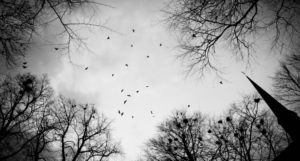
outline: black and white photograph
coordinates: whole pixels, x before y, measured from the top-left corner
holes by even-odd
[[[0,161],[279,161],[300,160],[299,150],[300,146],[300,1],[294,0],[0,0]]]

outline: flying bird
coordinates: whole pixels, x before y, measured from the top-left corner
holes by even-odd
[[[131,97],[131,95],[126,95],[129,97]]]
[[[118,110],[119,115],[120,114],[120,110]]]
[[[136,93],[139,93],[139,91],[136,91]]]
[[[149,55],[146,57],[149,58]]]
[[[162,43],[160,43],[160,46],[162,46]]]
[[[123,113],[122,111],[121,116],[123,116],[124,112]]]
[[[196,38],[196,34],[193,34],[192,37],[195,38]]]
[[[187,106],[190,107],[190,105]]]
[[[111,75],[114,76],[114,74]]]
[[[107,39],[110,39],[110,37],[107,37]]]
[[[223,82],[221,81],[218,83],[223,84]]]
[[[130,46],[133,47],[133,45]]]
[[[88,67],[86,67],[85,70],[88,70]]]
[[[126,64],[124,65],[128,67],[128,64]]]
[[[22,67],[23,67],[24,69],[28,67],[23,65]]]
[[[149,87],[147,86],[146,86],[147,88]]]
[[[122,89],[121,92],[122,93],[124,89]]]
[[[134,116],[131,117],[134,118]]]
[[[24,65],[28,64],[26,63],[28,62],[23,62]]]
[[[57,46],[56,48],[53,49],[58,50]]]
[[[126,99],[124,102],[124,105],[127,101]]]
[[[151,113],[152,114],[153,114],[152,110]]]
[[[132,29],[133,32],[136,32],[134,31],[136,30]]]

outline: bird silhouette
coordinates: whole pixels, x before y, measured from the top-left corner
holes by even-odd
[[[267,132],[266,129],[264,129],[261,131],[264,136]]]
[[[124,105],[127,101],[126,99],[124,102]]]
[[[258,98],[254,99],[255,104],[256,103],[259,103],[260,102],[260,98]]]
[[[153,114],[152,110],[151,113],[152,114]]]
[[[256,126],[259,130],[261,126],[260,125],[260,124],[257,124]]]
[[[222,143],[219,141],[214,142],[218,145],[220,145]]]
[[[230,117],[226,117],[226,121],[229,122],[231,121],[231,118]]]
[[[218,123],[221,124],[222,124],[222,120],[219,120]]]
[[[57,46],[55,49],[56,50],[58,50]]]
[[[136,32],[134,31],[136,30],[132,29],[133,32]]]
[[[126,64],[124,65],[128,67],[128,64]]]
[[[147,88],[149,87],[147,86],[146,86]]]
[[[183,119],[183,123],[187,124],[188,123],[188,119]]]
[[[133,47],[133,45],[130,46]]]
[[[134,118],[134,116],[131,117]]]
[[[190,105],[187,106],[190,107]]]
[[[120,110],[118,110],[119,115],[120,114]]]
[[[122,93],[124,89],[122,89],[121,92]]]
[[[196,38],[196,34],[193,34],[192,37],[195,38]]]
[[[111,75],[114,76],[114,74]]]
[[[107,39],[110,39],[110,37],[107,37]]]
[[[264,124],[264,120],[262,118],[260,121],[261,126],[262,125]]]
[[[160,46],[162,46],[162,43],[160,43]]]
[[[131,97],[131,95],[126,95],[129,97]]]
[[[149,58],[149,55],[146,57]]]
[[[24,69],[28,67],[23,65],[22,67],[23,67]]]
[[[28,62],[23,62],[24,65],[28,64],[26,63]]]
[[[139,93],[139,91],[136,91],[136,93]]]
[[[123,116],[124,112],[123,113],[122,111],[121,116]]]
[[[223,84],[223,82],[221,81],[218,83]]]
[[[234,133],[234,136],[237,137],[238,137],[238,133]]]
[[[85,70],[88,70],[88,67],[86,67]]]

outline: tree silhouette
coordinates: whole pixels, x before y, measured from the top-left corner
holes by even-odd
[[[215,145],[212,143],[215,142],[216,143],[214,148],[217,149],[218,154],[216,155],[222,160],[243,160],[247,161],[258,160],[265,160],[271,161],[283,151],[287,147],[291,140],[285,131],[277,124],[276,117],[269,111],[264,110],[260,110],[262,104],[254,101],[257,97],[256,93],[254,95],[245,95],[242,101],[232,104],[226,115],[225,120],[223,116],[222,122],[212,119],[210,122],[210,129],[213,131],[210,135],[212,139],[211,145]]]
[[[57,159],[66,160],[76,160],[105,159],[112,156],[122,154],[120,143],[116,142],[111,136],[111,122],[103,115],[98,114],[94,106],[78,104],[73,100],[64,98],[61,94],[57,99],[53,99],[53,90],[50,85],[47,75],[38,77],[29,73],[19,74],[13,77],[9,75],[1,78],[0,83],[0,160],[18,160],[22,157],[22,160],[53,160]]]
[[[275,91],[274,92],[277,99],[287,105],[294,107],[299,112],[300,109],[298,108],[300,101],[300,72],[299,74],[300,68],[300,51],[299,49],[294,51],[291,55],[287,55],[285,60],[280,62],[280,66],[276,73],[274,77],[272,77],[272,78],[274,82],[273,87],[274,85]]]
[[[254,101],[259,98],[257,94],[253,94],[249,95],[245,95],[242,100],[232,104],[230,108],[218,119],[212,117],[208,120],[199,112],[195,112],[193,115],[189,116],[185,110],[176,111],[171,117],[159,125],[157,135],[145,143],[144,156],[137,159],[150,161],[155,160],[195,161],[200,160],[210,161],[217,160],[227,161],[238,160],[250,161],[257,160],[262,160],[271,161],[281,153],[286,147],[292,143],[290,136],[277,124],[276,117],[271,112],[264,109],[264,102],[260,101],[261,102]]]
[[[36,154],[41,152],[41,150],[46,149],[45,144],[47,144],[47,138],[49,131],[54,128],[47,118],[49,115],[49,109],[53,102],[51,100],[53,92],[52,88],[50,86],[47,76],[38,77],[29,73],[24,74],[20,74],[13,77],[9,76],[5,76],[0,82],[0,132],[0,160],[10,159],[14,157],[18,158],[18,155],[22,155],[21,159],[27,157],[37,160],[41,158],[37,158]],[[34,145],[35,149],[34,154],[29,151],[31,145],[38,142],[39,144]],[[40,139],[42,135],[43,139]]]
[[[159,133],[155,137],[149,140],[145,145],[145,156],[147,160],[186,160],[195,161],[199,158],[205,159],[204,153],[205,153],[210,149],[205,143],[206,138],[204,134],[205,129],[204,125],[204,121],[205,117],[201,113],[197,112],[190,116],[188,115],[186,110],[180,110],[175,112],[180,112],[183,114],[179,116],[174,112],[172,116],[157,127]]]
[[[265,0],[233,1],[215,0],[217,1],[197,0],[170,0],[161,10],[165,17],[161,22],[165,24],[167,29],[171,32],[175,32],[178,40],[178,47],[181,52],[178,56],[186,67],[186,76],[197,74],[199,78],[203,78],[205,71],[212,71],[220,78],[223,71],[221,66],[219,66],[218,58],[222,53],[216,53],[216,47],[227,45],[232,51],[232,57],[239,61],[247,62],[247,65],[251,65],[251,63],[256,57],[254,48],[258,37],[264,37],[268,36],[272,42],[272,49],[276,47],[287,49],[294,46],[298,42],[299,34],[298,28],[299,24],[299,1],[291,1],[279,0],[271,1]]]
[[[94,106],[84,105],[80,104],[76,106],[72,106],[77,103],[73,100],[60,96],[56,104],[53,109],[53,118],[56,123],[56,128],[53,133],[55,143],[59,144],[58,152],[61,160],[88,160],[92,159],[101,160],[112,156],[121,154],[123,153],[119,143],[114,141],[111,135],[111,128],[110,130],[111,122],[103,114],[101,115],[98,114]]]
[[[84,27],[90,29],[95,28],[106,29],[115,32],[115,31],[106,26],[106,22],[97,22],[92,18],[95,17],[100,6],[110,7],[110,6],[91,0],[31,0],[9,1],[5,0],[0,2],[1,13],[0,14],[1,19],[0,22],[1,29],[0,30],[0,59],[4,60],[7,68],[18,66],[20,63],[20,59],[25,57],[28,53],[26,52],[35,45],[42,45],[35,43],[38,41],[51,46],[62,55],[67,55],[72,64],[71,56],[73,52],[77,52],[83,50],[87,50],[91,52],[78,31],[79,27],[81,29]],[[56,28],[57,33],[53,33],[49,32],[51,38],[48,38],[42,33],[44,29],[48,29],[51,24],[58,24],[60,28]],[[73,17],[80,12],[80,17]]]

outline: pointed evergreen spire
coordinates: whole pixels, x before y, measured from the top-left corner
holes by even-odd
[[[282,126],[286,132],[290,135],[293,141],[299,141],[300,135],[299,124],[300,126],[300,119],[295,112],[291,111],[287,109],[275,99],[260,87],[247,76],[246,76],[258,92],[270,108],[273,112],[277,118],[278,122],[278,124]]]

